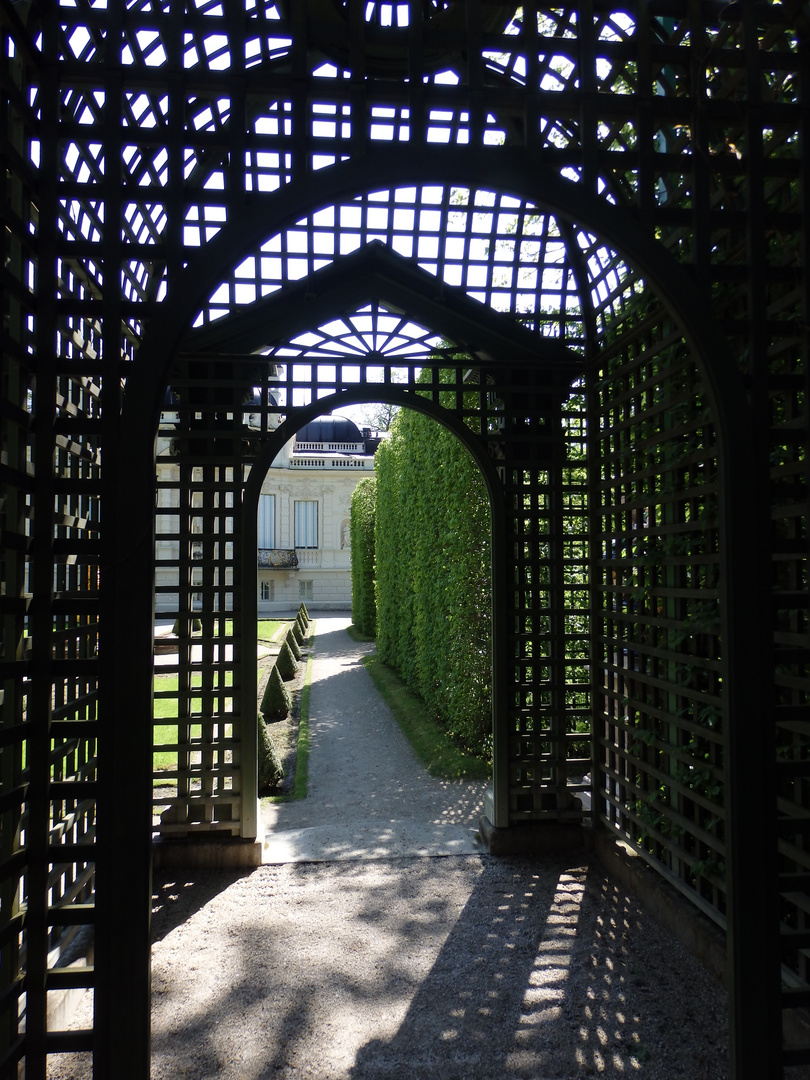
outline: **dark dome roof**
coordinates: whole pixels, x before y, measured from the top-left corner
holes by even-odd
[[[362,435],[358,427],[350,419],[340,416],[324,417],[312,421],[299,430],[296,436],[296,442],[341,443],[357,443],[362,442]]]

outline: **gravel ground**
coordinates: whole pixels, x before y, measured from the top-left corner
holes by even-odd
[[[393,845],[330,861],[265,865],[251,872],[163,871],[155,882],[153,968],[153,1080],[394,1080],[571,1080],[599,1076],[673,1080],[721,1080],[727,1076],[726,994],[639,904],[584,855],[543,859],[493,858],[483,853],[416,858]],[[395,825],[474,828],[480,809],[482,785],[447,784],[425,777],[359,663],[363,650],[342,631],[349,619],[323,618],[317,624],[311,705],[312,749],[308,800],[267,807],[267,826],[277,835],[296,830],[321,835],[330,823],[362,829]],[[51,1080],[85,1080],[92,1075],[88,1061],[66,1055],[52,1062]]]
[[[597,1076],[635,1076],[665,1080],[718,1080],[726,1075],[725,996],[701,968],[631,899],[598,869],[570,860],[531,861],[467,856],[263,867],[246,876],[212,875],[192,884],[179,876],[161,885],[153,972],[154,1004],[153,1076],[155,1080],[236,1078],[452,1080],[569,1079]]]

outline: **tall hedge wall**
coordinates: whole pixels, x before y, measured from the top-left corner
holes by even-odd
[[[352,586],[352,619],[354,626],[364,634],[374,637],[376,629],[376,613],[374,580],[375,566],[375,538],[376,478],[369,477],[360,481],[352,496],[350,512],[351,562]]]
[[[413,411],[402,410],[394,421],[390,438],[377,450],[376,582],[378,651],[381,659],[401,675],[408,686],[419,694],[461,744],[478,753],[489,751],[491,739],[490,515],[485,486],[477,466],[455,436],[435,422]]]

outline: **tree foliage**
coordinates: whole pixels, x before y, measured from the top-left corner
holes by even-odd
[[[365,418],[366,425],[371,427],[374,431],[389,431],[396,416],[400,410],[400,406],[389,403],[380,403],[368,407]]]
[[[456,436],[421,414],[405,409],[396,417],[390,439],[380,446],[376,460],[377,482],[376,555],[377,642],[380,658],[399,673],[409,687],[419,694],[461,744],[480,754],[489,748],[491,736],[491,594],[489,502],[481,473]]]
[[[302,654],[299,643],[296,636],[291,628],[284,637],[284,642],[289,648],[296,662],[300,661],[302,658]]]
[[[375,531],[376,479],[371,477],[361,480],[352,496],[350,515],[352,594],[352,622],[361,633],[374,637],[376,629],[376,615],[374,578],[375,570]]]

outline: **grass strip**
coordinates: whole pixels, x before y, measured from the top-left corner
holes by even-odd
[[[309,642],[310,652],[307,662],[300,700],[294,788],[290,795],[263,797],[262,802],[275,803],[282,803],[305,798],[308,790],[308,763],[310,748],[309,709],[314,640],[315,623],[313,621],[309,633]]]
[[[419,697],[410,691],[396,674],[375,656],[366,656],[363,661],[377,689],[391,710],[401,729],[409,741],[415,752],[430,774],[438,778],[475,780],[488,779],[490,775],[490,767],[487,761],[465,752],[452,742],[449,736],[437,723]]]
[[[311,683],[312,657],[310,653],[307,663],[304,683],[301,695],[297,746],[295,780],[292,798],[297,799],[306,798],[308,789],[308,763],[310,748],[309,715],[309,704]]]

